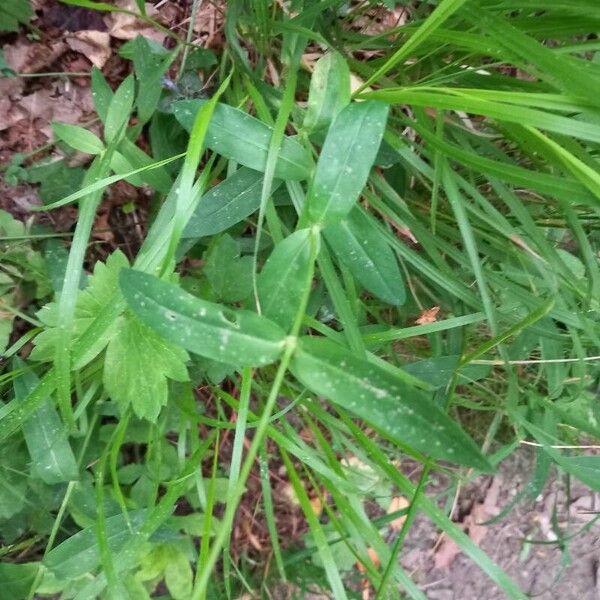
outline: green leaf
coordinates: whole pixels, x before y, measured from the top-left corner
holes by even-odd
[[[121,84],[112,97],[108,108],[104,130],[104,135],[106,142],[111,142],[123,133],[128,122],[132,111],[135,91],[135,82],[133,76],[129,75]]]
[[[89,279],[88,286],[79,293],[76,301],[73,337],[76,341],[106,306],[114,302],[119,290],[118,283],[118,276],[121,269],[129,266],[127,258],[120,250],[116,250],[107,259],[106,263],[97,262],[94,268],[94,273]],[[48,327],[35,338],[35,347],[30,357],[35,360],[50,361],[54,359],[54,353],[58,337],[58,315],[56,303],[52,302],[44,306],[37,314],[38,318]],[[102,335],[98,336],[83,355],[76,360],[73,368],[80,368],[84,366],[103,350],[113,336],[116,324],[114,323],[106,329]]]
[[[123,415],[126,408],[131,405],[135,414],[139,417],[155,422],[162,407],[167,404],[168,394],[168,379],[179,381],[188,381],[186,363],[189,358],[185,350],[166,342],[162,338],[132,315],[127,313],[118,320],[115,334],[109,342],[105,355],[103,380],[106,390],[113,400],[118,403]]]
[[[82,530],[68,538],[49,552],[45,557],[43,561],[44,566],[52,572],[59,579],[68,580],[80,577],[95,570],[100,563],[100,554],[97,541],[96,526],[95,524]],[[107,518],[105,523],[107,540],[110,551],[114,554],[118,553],[128,541],[134,537],[136,532],[143,524],[147,514],[147,510],[139,510],[128,513],[132,529],[129,528],[124,515],[120,514]]]
[[[351,273],[364,288],[380,299],[392,305],[399,305],[404,303],[406,294],[401,273],[394,253],[379,231],[373,217],[357,206],[352,209],[348,215],[337,224],[325,228],[323,232],[325,238],[339,261],[345,264]]]
[[[177,51],[168,52],[160,46],[155,49],[148,39],[139,34],[135,39],[125,44],[131,47],[131,53],[137,79],[139,83],[139,90],[136,102],[138,117],[142,123],[146,123],[154,114],[163,90],[160,80],[178,55]]]
[[[311,267],[310,262],[311,229],[300,229],[276,245],[261,272],[258,278],[258,291],[262,314],[279,325],[288,332],[300,305],[307,277]]]
[[[291,370],[300,382],[315,393],[323,396],[376,427],[384,435],[394,441],[408,445],[433,458],[473,467],[488,472],[491,467],[476,445],[450,417],[419,391],[404,384],[379,367],[358,358],[345,349],[330,341],[320,338],[302,338],[291,364]]]
[[[239,222],[258,210],[260,204],[263,174],[258,171],[243,167],[236,171],[226,179],[209,190],[201,199],[186,227],[183,234],[183,238],[198,238],[222,232]],[[272,187],[272,191],[278,188],[281,182],[276,180]]]
[[[131,166],[130,170],[143,168],[155,164],[156,160],[147,154],[134,143],[125,136],[119,143],[119,150]],[[143,171],[135,176],[138,177],[157,191],[166,194],[170,191],[173,182],[171,178],[163,167],[156,167]]]
[[[0,581],[2,584],[0,587],[0,600],[14,600],[22,598],[26,598],[38,572],[39,567],[39,563],[16,563],[2,562],[0,565]]]
[[[168,561],[165,568],[165,583],[170,593],[174,600],[188,600],[191,596],[193,581],[193,573],[189,561],[183,552],[171,546]]]
[[[102,153],[105,149],[104,145],[100,139],[93,133],[79,126],[55,122],[52,126],[53,131],[57,138],[63,141],[76,150],[88,154],[96,155]]]
[[[170,342],[177,344],[192,352],[211,359],[239,366],[259,366],[275,362],[283,351],[285,334],[275,323],[250,311],[235,311],[220,305],[204,301],[186,292],[177,286],[163,281],[153,276],[132,270],[125,270],[120,277],[121,290],[132,311],[145,323]]]
[[[307,214],[311,223],[326,225],[335,224],[348,214],[364,187],[378,151],[386,124],[388,109],[384,104],[376,102],[353,103],[341,111],[331,126],[320,154],[315,174],[307,196]]]
[[[220,103],[216,105],[206,137],[206,145],[213,151],[252,169],[265,172],[269,145],[272,134],[272,128],[255,118],[240,110],[228,105]],[[312,161],[309,153],[295,138],[284,137],[275,168],[275,178],[287,180],[303,180],[308,178],[312,169]],[[187,100],[174,103],[173,108],[176,118],[187,131],[191,131],[196,113],[207,100]]]
[[[579,480],[587,485],[594,490],[600,491],[600,456],[564,456],[557,453],[552,456],[563,469]]]
[[[51,485],[78,479],[79,471],[76,460],[68,440],[66,432],[52,401],[48,398],[41,405],[22,425],[23,433],[31,459],[32,474],[47,484]],[[23,399],[37,386],[39,380],[31,370],[27,370],[13,382],[15,397]],[[15,360],[15,367],[19,368],[25,365],[21,360]]]
[[[18,32],[20,24],[28,24],[33,15],[33,11],[29,0],[3,0],[0,9],[0,31],[13,32]]]
[[[0,464],[4,467],[0,469],[0,521],[9,519],[15,516],[23,509],[26,504],[26,493],[28,480],[25,474],[26,470],[26,455],[22,443],[18,442],[8,445],[4,445],[0,450]]]
[[[10,340],[10,336],[13,328],[13,321],[14,319],[12,315],[4,314],[0,318],[0,354],[4,352],[7,348],[9,344]]]
[[[331,50],[317,61],[311,78],[308,101],[307,110],[303,124],[304,129],[309,132],[313,130],[328,127],[331,122],[344,107],[349,104],[351,95],[350,86],[350,72],[346,61],[340,53]]]
[[[59,160],[49,163],[36,165],[28,169],[29,181],[41,184],[39,190],[40,196],[44,204],[48,204],[71,193],[74,189],[80,189],[84,174],[84,169],[77,167],[69,168],[64,160]]]
[[[113,96],[113,91],[104,77],[100,69],[93,65],[91,73],[91,90],[94,106],[102,122],[105,123],[108,114],[108,110]]]
[[[11,69],[6,61],[3,50],[0,50],[0,77],[15,77],[16,75],[15,71]]]
[[[225,302],[238,302],[248,297],[252,290],[252,268],[253,260],[251,256],[240,257],[240,248],[238,242],[229,235],[225,234],[214,240],[206,253],[204,272],[212,288],[218,297]]]

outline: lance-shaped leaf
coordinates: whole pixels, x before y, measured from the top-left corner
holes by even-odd
[[[377,366],[358,358],[342,347],[328,340],[317,338],[303,338],[293,357],[291,369],[297,379],[312,391],[325,397],[374,426],[388,438],[411,447],[433,458],[473,467],[486,471],[490,471],[490,465],[471,438],[441,409],[419,391],[404,384]]]
[[[123,270],[120,277],[120,286],[124,297],[132,311],[147,325],[167,340],[201,356],[238,366],[258,366],[275,362],[283,351],[285,334],[278,325],[266,318],[249,311],[233,310],[221,305],[202,300],[186,292],[176,285],[165,282],[151,275],[132,270]]]
[[[385,128],[388,111],[387,105],[376,102],[362,102],[349,105],[340,112],[330,127],[321,152],[314,177],[308,193],[307,202],[307,213],[310,223],[325,225],[337,223],[348,214],[364,187],[378,151]]]
[[[265,170],[269,146],[272,134],[272,128],[243,111],[219,102],[215,108],[205,140],[207,147],[227,158],[234,160],[240,164],[261,172]],[[275,168],[275,177],[284,180],[303,180],[309,177],[312,167],[312,161],[307,149],[294,138],[284,137]],[[177,119],[187,131],[191,131],[196,113],[207,100],[186,100],[174,103],[173,110]]]
[[[350,79],[350,72],[345,59],[340,53],[333,51],[327,53],[317,61],[311,78],[306,115],[302,126],[308,131],[327,127],[335,117],[350,101],[351,96]]]
[[[342,221],[325,229],[323,233],[328,243],[332,248],[338,260],[345,264],[351,273],[364,288],[385,302],[394,305],[401,305],[405,300],[405,291],[402,276],[394,253],[379,231],[371,216],[356,206],[350,212]]]
[[[209,190],[200,200],[197,207],[184,230],[183,238],[198,238],[222,232],[254,213],[260,207],[263,174],[258,171],[243,167],[236,171],[226,179]],[[281,182],[276,180],[272,186],[272,191],[278,188]]]
[[[45,483],[51,485],[78,479],[79,475],[77,463],[67,437],[66,431],[58,414],[51,400],[47,398],[35,412],[23,422],[22,427],[24,437],[31,460],[32,473]],[[25,398],[38,385],[39,381],[33,371],[27,370],[13,382],[15,397],[19,399]],[[15,360],[15,367],[21,367],[25,364],[19,360]]]
[[[311,229],[300,229],[275,246],[258,279],[258,289],[262,312],[267,317],[274,321],[288,332],[300,305],[310,269],[311,246]]]

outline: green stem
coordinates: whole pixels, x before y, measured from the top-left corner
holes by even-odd
[[[238,480],[231,490],[221,524],[208,557],[202,563],[198,562],[198,569],[196,573],[196,579],[190,600],[201,600],[204,596],[211,576],[221,551],[225,545],[228,538],[239,502],[245,490],[246,482],[254,465],[254,461],[261,446],[287,370],[297,345],[297,336],[299,332],[310,294],[312,281],[314,274],[314,268],[319,246],[318,229],[314,228],[311,232],[311,248],[310,267],[303,295],[291,332],[286,341],[285,348],[255,433],[252,442],[240,471]]]

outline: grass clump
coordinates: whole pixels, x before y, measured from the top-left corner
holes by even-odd
[[[370,589],[376,598],[426,597],[399,564],[403,545],[417,513],[433,521],[511,599],[526,595],[453,521],[426,489],[431,473],[440,470],[457,483],[491,471],[524,440],[538,447],[534,498],[553,469],[600,489],[600,461],[572,447],[599,434],[597,402],[600,178],[598,168],[598,10],[592,1],[449,0],[405,3],[403,23],[380,34],[359,26],[385,9],[373,2],[351,4],[305,0],[291,5],[229,2],[223,27],[227,45],[213,58],[182,39],[170,51],[140,37],[121,47],[133,70],[114,91],[96,68],[90,78],[102,135],[58,122],[53,128],[58,143],[91,156],[79,188],[48,200],[44,212],[77,204],[78,220],[68,248],[0,213],[4,323],[18,320],[21,334],[4,344],[0,513],[3,540],[0,579],[9,582],[11,597],[112,598],[235,598],[246,592],[268,595],[283,582],[299,598],[312,586],[343,600]],[[123,180],[154,193],[146,234],[136,250],[95,259],[89,248],[95,217],[108,186]],[[408,458],[421,466],[417,485],[396,466]],[[400,495],[407,504],[385,516],[392,500]],[[108,10],[104,4],[71,0],[68,4]],[[389,522],[404,516],[403,525],[389,538]],[[213,87],[209,94],[196,75],[201,68]],[[29,290],[26,302],[15,302],[15,287]],[[178,83],[161,86],[161,78],[176,74]],[[441,497],[449,507],[453,486]]]

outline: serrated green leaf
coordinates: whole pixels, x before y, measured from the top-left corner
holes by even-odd
[[[155,422],[162,407],[166,405],[168,397],[168,379],[179,381],[188,381],[186,363],[189,358],[186,351],[167,342],[131,314],[126,313],[118,321],[115,334],[109,342],[105,355],[103,381],[106,390],[113,400],[119,404],[122,414],[130,404],[136,416]]]
[[[67,435],[61,420],[51,400],[47,398],[41,405],[22,425],[23,433],[31,459],[32,474],[47,484],[51,485],[78,479],[79,471],[76,460],[68,440]],[[40,382],[32,371],[27,370],[13,382],[15,398],[20,399],[25,398]],[[17,360],[14,367],[23,367],[22,361]]]
[[[300,305],[307,278],[311,266],[310,261],[311,229],[300,229],[276,245],[261,272],[258,278],[258,290],[262,314],[279,325],[288,332]]]
[[[331,122],[344,107],[349,104],[351,96],[350,81],[350,71],[346,61],[340,53],[331,50],[317,61],[311,78],[307,109],[303,125],[305,130],[309,131],[328,127]]]
[[[251,256],[240,257],[240,250],[239,243],[226,233],[215,240],[211,245],[205,255],[205,261],[204,272],[213,290],[219,299],[225,302],[238,302],[248,297],[252,290],[252,270],[253,260]]]
[[[394,305],[399,305],[404,303],[406,296],[402,276],[395,255],[389,245],[381,235],[371,215],[362,210],[358,206],[353,208],[347,216],[338,223],[324,229],[323,234],[339,261],[343,262],[354,277],[365,289],[385,302]]]
[[[94,155],[102,153],[105,149],[104,145],[100,139],[93,133],[81,127],[65,123],[54,122],[51,126],[56,137],[78,151],[88,154]]]
[[[215,108],[205,140],[208,148],[251,169],[264,172],[272,133],[271,127],[242,111],[226,104],[218,103]],[[303,180],[309,177],[312,167],[311,155],[295,138],[284,137],[275,169],[275,177],[284,180]],[[176,117],[183,127],[189,132],[193,124],[196,113],[208,100],[186,100],[174,103],[173,110]]]
[[[129,266],[127,258],[120,250],[116,250],[107,259],[106,263],[97,262],[94,268],[94,273],[89,279],[87,287],[79,293],[76,302],[73,339],[77,340],[93,321],[108,304],[114,302],[115,296],[119,291],[118,276],[121,269]],[[56,303],[52,302],[44,306],[37,314],[38,318],[48,327],[35,338],[35,347],[31,355],[33,360],[52,361],[58,337],[58,316]],[[101,352],[112,338],[115,327],[114,323],[106,329],[74,364],[74,368],[81,368]]]
[[[252,312],[231,310],[224,306],[204,301],[175,286],[150,275],[132,270],[122,271],[120,279],[121,291],[132,311],[145,323],[170,342],[177,344],[189,351],[211,359],[239,366],[258,366],[275,362],[283,351],[285,334],[275,323]]]
[[[262,172],[243,167],[236,171],[226,179],[209,190],[200,200],[183,233],[183,238],[198,238],[222,232],[239,222],[258,210],[260,203],[263,176]],[[281,181],[274,181],[272,187],[273,193],[279,186]]]
[[[359,359],[341,346],[322,338],[302,338],[292,360],[291,370],[301,383],[314,392],[323,396],[376,427],[385,436],[402,444],[406,444],[433,458],[473,467],[488,472],[491,467],[471,438],[444,412],[419,391],[404,384],[379,367]]]
[[[306,208],[309,221],[323,226],[337,223],[348,214],[364,187],[378,151],[385,128],[388,110],[384,104],[376,102],[361,102],[349,105],[340,112],[330,127],[318,161],[314,177],[308,193]]]
[[[132,111],[135,92],[135,82],[133,76],[129,75],[120,85],[115,92],[111,99],[107,112],[104,130],[104,135],[106,142],[110,142],[117,138],[123,131],[130,117]]]

